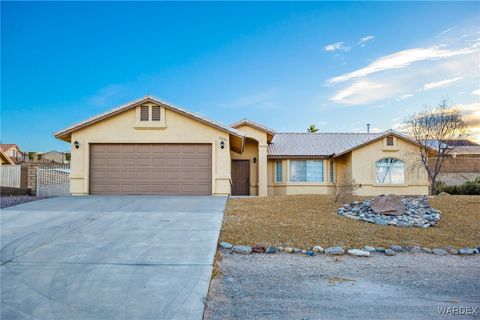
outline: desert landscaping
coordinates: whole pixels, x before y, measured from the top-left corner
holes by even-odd
[[[219,242],[227,242],[232,244],[292,247],[296,248],[305,249],[318,245],[325,248],[331,246],[342,246],[348,248],[362,248],[366,246],[381,247],[388,247],[392,245],[430,247],[479,247],[480,224],[477,222],[480,217],[480,198],[476,196],[457,196],[449,195],[428,197],[428,202],[433,209],[441,211],[441,218],[434,227],[424,228],[402,228],[389,225],[380,225],[359,220],[348,219],[338,213],[339,208],[343,208],[344,203],[335,202],[334,196],[316,195],[300,195],[296,196],[279,196],[263,198],[232,198],[228,200]],[[359,203],[372,197],[350,199]]]

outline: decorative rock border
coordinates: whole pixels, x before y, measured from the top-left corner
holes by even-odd
[[[266,247],[259,245],[252,246],[242,245],[233,245],[227,242],[221,242],[218,246],[229,252],[240,254],[250,254],[255,253],[274,254],[278,253],[301,254],[308,256],[314,256],[318,254],[323,254],[333,256],[345,255],[347,253],[352,256],[359,257],[369,257],[373,254],[383,254],[387,256],[394,256],[400,253],[409,253],[414,254],[423,253],[434,254],[439,256],[454,255],[465,256],[478,255],[480,251],[480,246],[476,248],[466,247],[458,249],[451,246],[443,248],[433,248],[414,246],[408,246],[392,245],[388,248],[367,246],[361,249],[357,248],[350,248],[346,249],[341,246],[334,246],[325,248],[325,249],[317,245],[304,250],[298,248],[278,246],[280,247],[270,246]]]

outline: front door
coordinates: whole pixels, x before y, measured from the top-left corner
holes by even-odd
[[[249,160],[233,160],[232,163],[231,173],[232,179],[232,195],[250,195],[250,164]]]

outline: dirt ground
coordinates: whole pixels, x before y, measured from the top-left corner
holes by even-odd
[[[480,263],[480,256],[439,256],[428,254],[399,254],[391,258],[379,253],[367,258],[359,258],[344,256],[338,258],[321,255],[310,257],[298,254],[258,254],[244,255],[221,252],[220,266],[222,274],[218,277],[212,279],[204,315],[204,320],[221,319],[398,319],[440,319],[453,317],[440,314],[438,308],[453,307],[478,308],[474,318],[480,318],[480,281],[478,270]],[[455,319],[471,319],[472,315],[467,316],[454,316]]]
[[[229,242],[233,244],[287,246],[303,248],[319,245],[324,247],[336,245],[360,248],[366,245],[375,246],[389,246],[393,244],[432,247],[452,246],[457,247],[471,246],[477,248],[480,244],[480,196],[454,196],[434,197],[429,200],[432,207],[441,210],[442,214],[439,224],[435,227],[426,229],[418,228],[399,228],[391,226],[382,226],[348,219],[337,214],[337,209],[343,204],[334,202],[334,196],[314,195],[299,195],[297,196],[278,196],[251,198],[230,198],[227,203],[220,240]]]

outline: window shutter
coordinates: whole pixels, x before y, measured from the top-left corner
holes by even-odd
[[[153,106],[152,109],[152,121],[160,121],[161,119],[161,107],[159,106]]]
[[[147,106],[141,106],[140,113],[140,121],[149,121],[149,107]]]

